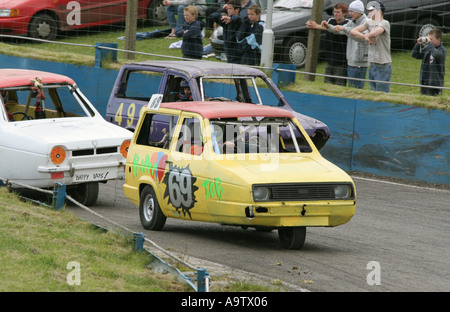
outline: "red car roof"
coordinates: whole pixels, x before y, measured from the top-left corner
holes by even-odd
[[[52,83],[64,83],[75,84],[75,82],[70,78],[66,76],[47,72],[34,70],[16,69],[0,69],[0,88],[13,87],[20,86],[31,85],[30,79],[34,79],[37,77],[41,78],[43,84]]]
[[[233,102],[211,102],[207,101],[203,102],[197,101],[199,102],[185,102],[163,103],[162,102],[161,107],[165,108],[181,110],[200,114],[204,118],[210,119],[215,118],[251,117],[281,117],[294,118],[293,114],[286,110],[279,108],[261,105]]]

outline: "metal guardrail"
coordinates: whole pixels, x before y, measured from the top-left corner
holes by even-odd
[[[76,205],[84,210],[125,231],[133,234],[135,243],[136,252],[148,252],[153,258],[154,266],[167,272],[178,275],[178,280],[184,281],[186,283],[197,292],[209,292],[210,277],[206,270],[202,268],[197,268],[175,256],[145,237],[144,233],[137,233],[101,215],[75,200],[66,193],[66,185],[59,183],[55,183],[53,191],[39,188],[31,186],[0,177],[0,186],[10,186],[13,184],[25,188],[52,195],[52,204],[50,205],[32,200],[33,201],[44,206],[57,210],[62,210],[65,206],[66,199],[69,200]],[[144,246],[145,241],[158,250],[185,266],[193,270],[196,277],[194,281],[186,275],[159,257]]]

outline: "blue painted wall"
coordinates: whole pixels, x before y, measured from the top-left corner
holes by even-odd
[[[450,184],[450,170],[448,161],[450,153],[450,112],[446,111],[394,104],[290,92],[283,92],[295,110],[323,121],[329,126],[333,137],[321,151],[325,157],[345,170],[351,170],[436,183]],[[107,102],[118,71],[99,68],[0,55],[0,67],[5,68],[25,68],[55,72],[69,76],[75,80],[83,92],[96,106],[103,116],[106,112]],[[262,96],[266,90],[261,90]]]

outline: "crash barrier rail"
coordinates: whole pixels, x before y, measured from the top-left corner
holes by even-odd
[[[52,195],[52,204],[50,205],[27,198],[29,200],[39,204],[59,211],[65,207],[65,198],[79,207],[101,219],[126,232],[132,233],[134,237],[135,247],[137,252],[141,252],[145,251],[151,255],[155,259],[151,262],[158,262],[154,265],[165,272],[169,272],[177,276],[179,280],[183,281],[189,285],[195,292],[209,292],[210,282],[210,276],[206,269],[201,268],[197,268],[174,255],[170,253],[152,241],[146,238],[144,233],[137,233],[101,215],[80,203],[70,196],[66,194],[66,185],[59,183],[55,183],[53,191],[39,188],[31,186],[0,177],[0,187],[14,184],[20,187]],[[194,271],[196,276],[195,283],[187,276],[159,257],[144,246],[145,241],[151,245],[156,249],[183,265]]]
[[[135,51],[117,48],[117,43],[97,43],[94,45],[70,43],[47,40],[43,39],[26,37],[13,35],[7,35],[1,34],[0,38],[6,38],[23,39],[40,42],[85,47],[95,49],[95,67],[100,68],[102,63],[102,60],[106,58],[113,61],[117,60],[117,52],[122,52],[135,54],[181,60],[188,60],[181,57],[177,57],[144,52]],[[295,82],[295,75],[294,79],[285,77],[293,77],[285,74],[305,74],[317,77],[329,77],[345,79],[349,79],[348,77],[315,73],[303,71],[295,70],[288,64],[287,68],[281,64],[274,64],[273,67],[251,66],[262,70],[271,70],[276,73],[276,85],[286,85],[290,82]],[[431,87],[424,85],[395,82],[389,81],[390,82],[375,80],[355,78],[351,78],[351,80],[360,81],[380,83],[393,85],[397,85],[413,87]],[[433,86],[434,89],[450,90],[450,87],[438,87]],[[284,81],[283,79],[288,79],[288,81]]]

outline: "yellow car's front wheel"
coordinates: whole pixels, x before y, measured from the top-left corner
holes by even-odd
[[[287,227],[279,228],[278,231],[279,238],[282,245],[284,247],[288,249],[301,249],[303,246],[305,241],[306,235],[306,227],[302,226],[300,227]]]
[[[140,220],[143,227],[148,230],[161,230],[164,226],[166,221],[166,217],[162,212],[159,205],[155,192],[151,186],[147,185],[143,189],[140,196],[140,201],[139,210]]]

